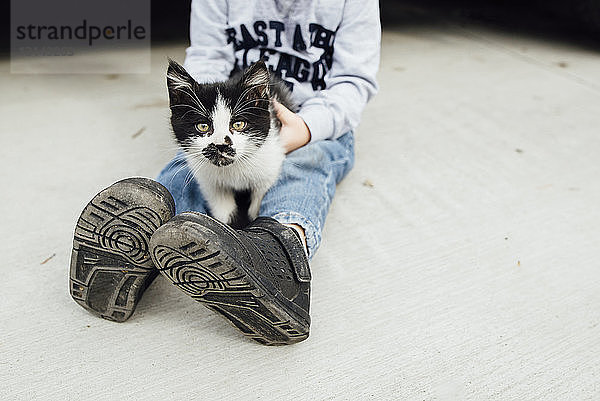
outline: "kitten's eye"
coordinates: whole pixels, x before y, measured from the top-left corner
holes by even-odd
[[[210,128],[208,124],[204,123],[199,123],[195,125],[197,131],[201,133],[205,133],[209,131]]]
[[[237,131],[241,131],[242,130],[246,127],[247,123],[243,121],[237,121],[232,124],[232,128]]]

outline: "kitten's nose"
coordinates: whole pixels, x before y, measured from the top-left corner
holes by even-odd
[[[231,146],[226,144],[219,144],[211,143],[206,147],[202,150],[202,154],[214,164],[218,166],[226,166],[233,163],[236,153],[235,149]]]
[[[218,151],[223,154],[230,154],[232,150],[232,149],[231,145],[224,143],[226,144],[223,144],[215,145]]]

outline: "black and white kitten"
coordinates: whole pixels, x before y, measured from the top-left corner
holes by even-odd
[[[260,204],[265,193],[277,180],[285,154],[279,139],[280,123],[275,116],[272,104],[274,98],[292,111],[296,108],[291,99],[291,94],[283,82],[271,76],[265,64],[261,60],[246,70],[224,82],[199,84],[175,61],[169,60],[167,77],[171,114],[171,123],[176,140],[183,150],[186,160],[196,179],[213,217],[236,228],[242,228],[258,216]]]

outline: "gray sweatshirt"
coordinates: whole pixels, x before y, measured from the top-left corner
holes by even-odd
[[[186,51],[185,68],[199,82],[221,81],[227,79],[232,71],[243,69],[262,58],[271,71],[281,76],[292,90],[294,98],[300,106],[299,114],[305,121],[311,132],[311,141],[336,138],[353,129],[359,124],[361,114],[367,102],[377,91],[376,75],[379,65],[381,31],[378,0],[192,0],[190,29],[191,45]]]

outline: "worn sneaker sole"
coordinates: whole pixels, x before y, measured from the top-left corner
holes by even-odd
[[[222,315],[246,336],[262,344],[269,345],[281,345],[299,342],[307,338],[309,334],[310,318],[301,309],[285,298],[271,285],[259,279],[251,269],[252,263],[250,256],[244,245],[239,240],[235,231],[214,219],[198,213],[182,213],[158,229],[151,239],[152,258],[158,270],[183,292]]]
[[[143,178],[129,178],[118,182],[97,194],[86,206],[79,217],[75,230],[70,270],[70,294],[75,301],[90,312],[112,321],[123,322],[130,317],[143,293],[158,274],[152,262],[149,252],[149,240],[156,229],[171,218],[175,213],[174,201],[169,193],[163,186],[152,180]]]

